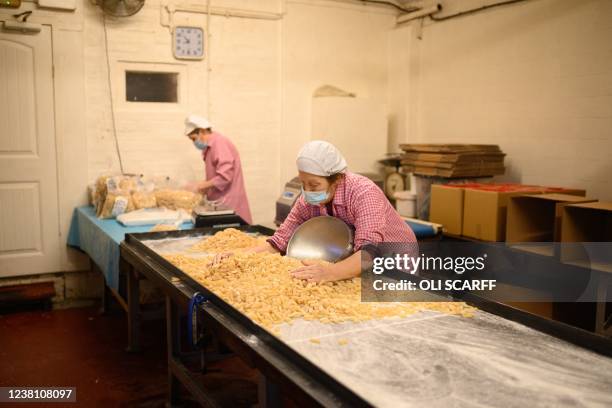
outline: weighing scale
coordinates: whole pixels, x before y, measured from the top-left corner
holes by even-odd
[[[194,208],[195,224],[195,228],[206,227],[218,228],[237,227],[249,224],[235,213],[233,209],[213,201],[205,201],[203,204]]]
[[[391,200],[395,201],[394,192],[405,190],[406,184],[405,176],[400,172],[401,162],[401,155],[391,153],[387,154],[386,158],[378,161],[381,164],[387,167],[395,168],[395,170],[387,173],[384,184],[384,191],[387,197]]]
[[[276,211],[274,223],[279,227],[288,215],[291,209],[301,194],[301,183],[299,177],[295,177],[285,184],[285,187],[280,196],[276,202]]]

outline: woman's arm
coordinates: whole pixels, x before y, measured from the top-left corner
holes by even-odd
[[[267,243],[254,247],[250,248],[244,251],[247,253],[266,253],[264,252],[271,253],[278,253],[279,251],[273,246],[270,243],[266,242]]]
[[[187,184],[184,188],[195,193],[205,193],[207,190],[213,186],[213,184],[212,180],[202,180],[204,181],[200,181]]]
[[[359,276],[361,272],[362,260],[362,250],[356,252],[349,257],[335,264],[322,264],[316,261],[301,261],[305,265],[291,272],[293,277],[306,280],[310,282],[321,282],[334,281],[348,279]]]
[[[304,222],[311,217],[309,206],[305,201],[303,196],[300,196],[284,221],[275,232],[274,235],[267,240],[270,245],[276,248],[278,252],[285,253],[288,243],[296,229]]]
[[[275,253],[280,252],[274,247],[266,242],[266,243],[255,247],[249,248],[245,250],[239,251],[233,252],[235,251],[228,251],[216,254],[209,265],[215,265],[219,263],[223,260],[233,255],[237,252],[248,253]]]

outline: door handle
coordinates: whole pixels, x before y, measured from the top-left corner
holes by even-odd
[[[40,32],[42,28],[41,24],[25,22],[15,21],[4,21],[3,26],[3,30],[6,31],[17,32],[25,34],[36,34]]]

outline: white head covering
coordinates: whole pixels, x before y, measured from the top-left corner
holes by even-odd
[[[185,120],[185,135],[188,135],[197,129],[207,129],[212,127],[209,121],[205,118],[201,116],[192,114],[188,116]]]
[[[312,141],[305,144],[300,151],[296,160],[298,170],[315,175],[327,177],[345,171],[347,167],[346,161],[337,148],[329,142],[321,141]]]

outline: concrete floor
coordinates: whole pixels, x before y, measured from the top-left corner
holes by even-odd
[[[77,388],[77,403],[69,406],[98,407],[161,407],[165,404],[167,385],[165,335],[164,321],[145,322],[142,335],[143,353],[131,354],[124,351],[126,343],[126,316],[120,311],[102,315],[95,308],[51,311],[31,311],[0,315],[0,386],[73,386]],[[206,376],[205,384],[216,394],[221,396],[224,406],[252,406],[256,401],[256,372],[250,369],[235,357],[215,365],[214,373]],[[193,406],[187,394],[184,406]],[[35,405],[19,404],[20,408]],[[45,406],[59,406],[59,404],[45,404]]]

